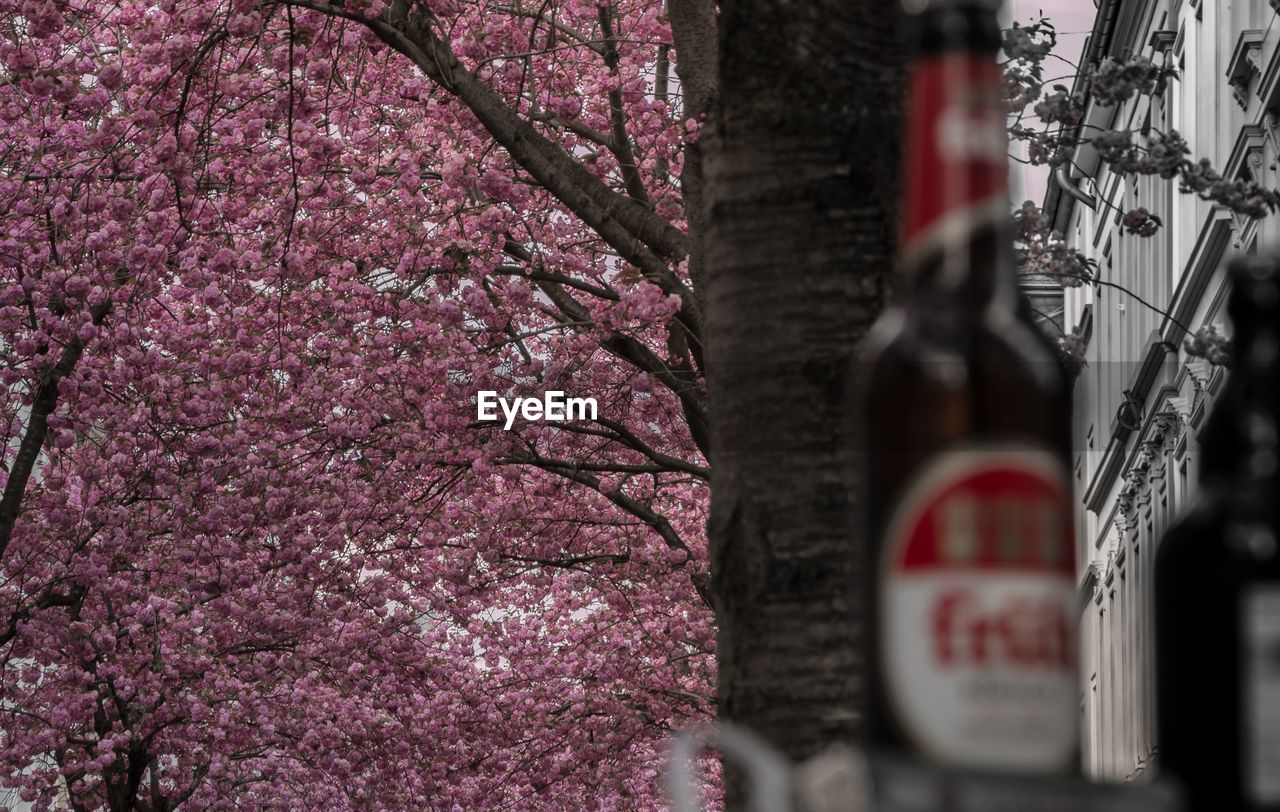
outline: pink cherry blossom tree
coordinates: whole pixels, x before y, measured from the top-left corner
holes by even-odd
[[[902,56],[892,37],[897,2],[823,0],[790,21],[795,39],[836,55],[779,82],[778,65],[744,45],[770,33],[742,2],[722,21],[712,0],[392,0],[119,0],[0,0],[0,433],[0,782],[40,809],[311,808],[353,809],[662,808],[656,777],[668,733],[726,707],[738,716],[769,696],[717,674],[707,530],[712,424],[706,387],[707,267],[791,269],[795,232],[722,203],[757,205],[759,173],[788,166],[829,203],[809,241],[832,249],[805,285],[779,274],[778,290],[803,289],[815,309],[780,312],[777,323],[728,325],[763,359],[802,374],[787,398],[815,387],[826,411],[792,437],[815,439],[842,396],[821,365],[786,365],[801,347],[769,346],[798,317],[835,327],[804,334],[839,357],[873,315],[891,259],[893,222],[854,205],[873,188],[892,198],[896,165],[882,131],[857,130],[858,112],[820,88],[824,64],[867,86],[884,123],[896,122]],[[846,661],[836,688],[817,686],[805,717],[781,708],[761,726],[796,754],[854,725],[821,726],[851,706],[857,662]],[[475,415],[479,389],[512,397],[554,390],[598,398],[597,417],[565,423],[518,421],[510,432]],[[804,477],[830,475],[838,455],[800,474],[778,463],[772,480],[817,498],[808,521],[835,527],[846,517],[837,476],[816,489]],[[790,595],[830,560],[798,531],[796,553],[759,582]],[[714,202],[706,198],[702,130],[726,83],[733,95],[724,120]],[[717,415],[724,449],[765,429],[750,408]],[[875,34],[874,58],[831,46],[847,31]],[[814,645],[853,640],[857,619],[839,618]],[[798,163],[771,162],[777,135],[791,133]],[[717,24],[754,30],[721,55]],[[761,516],[729,512],[715,528],[741,528]],[[810,600],[847,592],[849,583],[828,578]],[[865,275],[849,278],[838,258],[860,256]],[[785,691],[790,676],[779,670],[765,687]],[[749,581],[764,561],[742,558]],[[836,174],[804,175],[814,160]],[[803,141],[833,149],[813,159]],[[734,142],[733,121],[755,134]],[[755,611],[749,599],[721,612]]]
[[[350,808],[659,807],[654,775],[669,730],[711,713],[712,638],[704,531],[707,474],[698,265],[685,228],[697,129],[699,77],[675,75],[672,28],[659,2],[335,7],[243,2],[6,3],[0,7],[0,268],[6,467],[0,515],[0,772],[37,808],[169,810],[178,807]],[[599,399],[598,419],[565,424],[520,422],[511,433],[476,419],[475,393],[484,388],[512,397],[554,388]],[[683,35],[710,38],[713,19],[692,5]]]

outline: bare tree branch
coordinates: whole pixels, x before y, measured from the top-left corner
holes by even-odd
[[[592,435],[612,440],[641,454],[668,471],[681,471],[701,480],[709,481],[711,471],[703,466],[657,451],[640,439],[624,425],[611,419],[596,417],[595,422],[608,430],[596,429],[569,423],[557,425],[558,429],[575,433]]]
[[[612,138],[606,134],[589,127],[579,121],[566,121],[561,119],[553,113],[544,111],[530,115],[530,119],[537,122],[564,128],[602,147],[612,150],[613,146]]]
[[[605,561],[615,564],[622,564],[630,560],[630,552],[614,554],[603,553],[551,559],[510,554],[500,554],[501,559],[516,562],[563,569],[577,569],[583,564]]]
[[[560,274],[541,270],[526,270],[517,266],[503,265],[494,269],[495,274],[503,276],[515,276],[522,277],[531,281],[552,283],[575,289],[609,301],[617,301],[621,298],[618,293],[608,288],[598,286]]]
[[[682,551],[692,559],[692,551],[665,517],[655,511],[651,507],[624,493],[621,488],[604,489],[599,478],[585,471],[556,467],[546,467],[548,471],[571,481],[588,486],[600,493],[616,506],[635,517],[658,533],[670,549]],[[521,464],[542,467],[543,460],[531,449],[528,455],[514,456],[504,461],[513,464]],[[692,580],[695,588],[707,606],[712,606],[708,582],[704,578],[693,576]]]
[[[493,10],[521,17],[528,18],[547,25],[563,36],[603,56],[603,48],[600,43],[569,27],[554,19],[548,20],[544,15],[543,11],[534,11],[513,6],[492,6]]]
[[[290,4],[358,21],[366,25],[384,42],[413,61],[430,79],[464,103],[494,138],[531,176],[600,235],[602,239],[652,282],[681,299],[681,320],[694,336],[701,334],[701,309],[693,293],[676,275],[669,264],[683,259],[690,253],[687,235],[643,204],[611,189],[562,148],[548,140],[506,103],[494,90],[462,66],[450,46],[441,40],[433,29],[434,18],[424,6],[399,0],[378,18],[365,18],[337,6],[313,0],[281,0]]]
[[[649,206],[650,200],[642,180],[627,129],[621,89],[615,86],[608,93],[610,112],[612,151],[618,160],[625,187],[633,199]],[[602,5],[597,9],[605,45],[604,59],[613,76],[617,77],[619,62],[616,36],[613,25],[614,7],[610,5]]]
[[[48,419],[57,406],[60,382],[73,372],[83,353],[85,345],[78,335],[72,337],[64,347],[58,362],[41,375],[24,434],[0,500],[0,560],[2,560],[11,539],[28,482],[48,434]],[[112,307],[109,299],[90,309],[91,322],[96,326],[101,324]]]
[[[0,633],[0,647],[14,638],[17,634],[19,624],[29,619],[34,611],[60,606],[64,607],[75,606],[84,598],[87,592],[87,588],[79,585],[73,586],[66,592],[58,592],[50,585],[40,592],[31,605],[18,609],[10,615],[8,627]]]
[[[650,349],[633,337],[614,331],[600,341],[600,346],[621,360],[652,376],[679,398],[693,440],[703,454],[708,454],[710,446],[709,415],[705,392],[698,374],[692,369],[672,368]],[[566,291],[550,283],[540,283],[539,287],[552,301],[558,309],[572,321],[590,321],[590,312]]]
[[[600,341],[600,345],[611,354],[653,377],[679,398],[693,440],[705,457],[710,454],[709,412],[706,393],[699,373],[691,367],[673,368],[637,339],[614,331]],[[568,322],[593,322],[589,310],[558,283],[547,281],[537,281],[538,287],[551,301]],[[508,240],[503,250],[514,258],[527,263],[539,274],[544,273],[531,253],[522,246]],[[681,340],[676,325],[670,325],[668,346]]]

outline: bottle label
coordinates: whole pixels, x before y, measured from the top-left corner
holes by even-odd
[[[1003,79],[993,58],[971,54],[946,54],[917,64],[911,75],[909,120],[911,124],[906,151],[903,223],[901,234],[901,260],[908,267],[919,258],[967,239],[980,222],[1009,217],[1007,107],[1003,99]]]
[[[1243,653],[1243,707],[1242,744],[1245,796],[1257,804],[1280,804],[1280,585],[1258,584],[1246,587],[1241,596],[1241,609]]]
[[[944,764],[983,769],[1048,772],[1068,769],[1075,752],[1078,725],[1075,638],[1076,595],[1069,481],[1063,465],[1048,451],[1026,446],[964,446],[935,455],[906,489],[891,516],[880,562],[879,609],[883,678],[891,709],[907,739],[924,755]]]

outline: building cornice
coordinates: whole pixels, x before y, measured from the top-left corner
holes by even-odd
[[[1094,480],[1100,486],[1095,497],[1097,508],[1089,508],[1097,512],[1120,479],[1116,473],[1123,471],[1124,475],[1117,494],[1093,542],[1095,549],[1100,549],[1113,526],[1122,534],[1135,532],[1139,510],[1145,505],[1148,512],[1152,484],[1164,477],[1159,465],[1160,459],[1175,450],[1182,441],[1188,427],[1188,421],[1176,406],[1178,388],[1166,384],[1157,391],[1151,400],[1153,405],[1136,434],[1139,440],[1126,450],[1127,443],[1121,443],[1110,465],[1113,471],[1106,482]],[[1114,564],[1121,564],[1123,556],[1117,551]]]
[[[1087,510],[1100,514],[1106,498],[1119,472],[1123,449],[1129,433],[1126,431],[1123,437],[1111,435],[1104,450],[1102,459],[1083,496],[1083,501]]]
[[[1233,219],[1230,210],[1224,206],[1214,204],[1200,231],[1186,267],[1174,293],[1168,315],[1164,318],[1160,331],[1163,341],[1180,343],[1185,331],[1182,326],[1190,321],[1214,272],[1218,267],[1229,243],[1233,227]]]
[[[1153,30],[1150,35],[1147,43],[1155,52],[1164,53],[1168,53],[1174,46],[1176,42],[1178,33],[1176,30]]]
[[[1078,589],[1079,612],[1083,613],[1087,608],[1089,603],[1095,599],[1100,591],[1101,581],[1101,566],[1096,562],[1090,562],[1084,569]]]
[[[1213,206],[1198,235],[1186,268],[1180,278],[1167,315],[1159,328],[1148,340],[1141,364],[1127,384],[1128,399],[1121,409],[1140,407],[1148,401],[1151,388],[1158,379],[1169,351],[1175,351],[1184,337],[1183,325],[1187,325],[1201,302],[1203,295],[1229,244],[1235,226],[1230,210],[1223,206]],[[1083,495],[1083,500],[1087,509],[1100,514],[1122,472],[1129,470],[1136,449],[1129,449],[1129,440],[1136,427],[1121,419],[1119,411],[1109,427],[1109,437],[1100,462]],[[1177,397],[1176,390],[1160,396],[1166,399]],[[1170,411],[1163,406],[1157,411]]]
[[[1087,81],[1084,77],[1084,67],[1099,62],[1110,50],[1117,12],[1122,0],[1095,0],[1098,10],[1095,16],[1092,30],[1085,44],[1080,62],[1081,69],[1073,83],[1072,93],[1087,94]],[[1051,173],[1042,208],[1047,217],[1051,227],[1065,234],[1076,197],[1066,192],[1056,173]],[[1077,137],[1082,125],[1076,125],[1070,134]],[[1068,182],[1075,182],[1068,173]]]
[[[1250,92],[1255,76],[1261,76],[1264,68],[1261,61],[1264,32],[1259,29],[1248,29],[1240,32],[1227,66],[1226,75],[1238,105],[1245,110],[1249,108]]]
[[[1269,46],[1264,37],[1263,50],[1263,57],[1265,61],[1258,84],[1257,93],[1262,102],[1263,111],[1275,109],[1277,105],[1277,97],[1280,93],[1280,49],[1273,44]],[[1280,0],[1271,0],[1271,4],[1280,14]]]
[[[1268,136],[1265,124],[1248,124],[1241,128],[1224,168],[1226,177],[1230,178],[1251,180],[1261,184],[1266,180],[1261,175],[1264,145]]]
[[[1164,339],[1159,332],[1153,331],[1147,342],[1142,362],[1129,381],[1125,390],[1126,400],[1119,409],[1109,428],[1110,437],[1101,462],[1084,495],[1085,506],[1098,514],[1121,472],[1131,469],[1134,456],[1140,449],[1138,445],[1130,450],[1128,440],[1135,431],[1144,431],[1152,416],[1143,421],[1140,416],[1133,426],[1121,418],[1126,409],[1141,409],[1146,402],[1170,351],[1176,351],[1177,346]]]

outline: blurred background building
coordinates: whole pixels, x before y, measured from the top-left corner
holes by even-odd
[[[1274,246],[1278,232],[1274,216],[1256,222],[1178,191],[1176,180],[1117,175],[1088,147],[1077,152],[1074,166],[1051,175],[1045,199],[1046,215],[1071,244],[1097,263],[1097,283],[1067,290],[1063,303],[1064,325],[1087,336],[1087,365],[1074,385],[1075,485],[1079,503],[1077,538],[1082,576],[1083,678],[1081,700],[1086,774],[1103,779],[1127,780],[1153,776],[1158,759],[1154,714],[1150,597],[1153,550],[1164,530],[1196,493],[1201,432],[1226,371],[1187,354],[1183,346],[1187,334],[1212,323],[1225,331],[1223,260]],[[1083,125],[1086,135],[1103,129],[1128,130],[1140,145],[1148,128],[1182,132],[1194,158],[1207,158],[1223,176],[1251,178],[1270,188],[1277,185],[1275,163],[1280,154],[1280,0],[1097,0],[1096,18],[1080,59],[1086,65],[1111,56],[1145,55],[1158,64],[1176,65],[1180,75],[1151,97],[1139,96],[1120,106],[1090,105]],[[1141,206],[1164,221],[1157,235],[1145,238],[1124,232],[1121,213]]]

